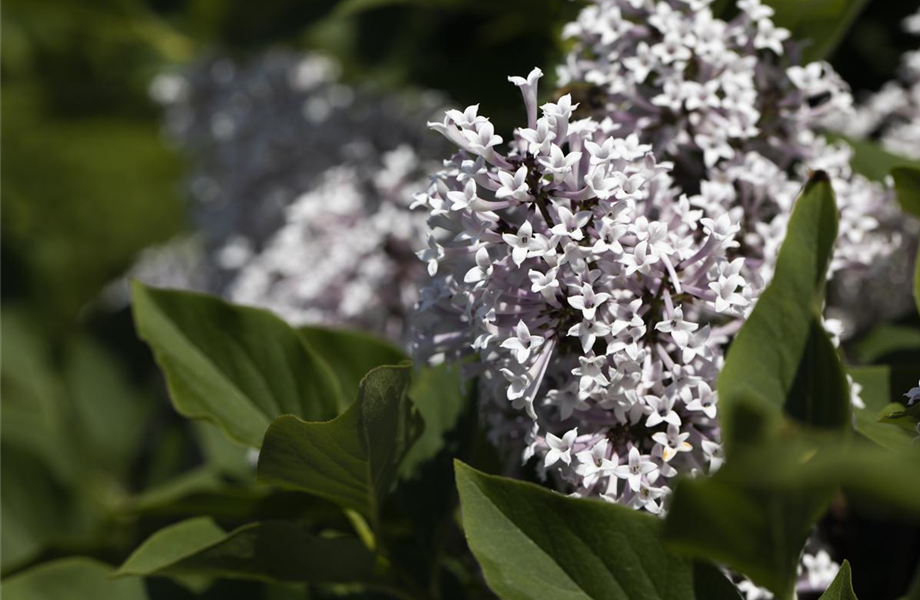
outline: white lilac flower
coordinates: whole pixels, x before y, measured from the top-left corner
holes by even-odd
[[[471,111],[449,111],[444,121],[430,125],[461,149],[434,177],[420,203],[429,208],[429,248],[421,254],[433,267],[415,319],[414,353],[421,359],[458,361],[474,353],[480,360],[463,362],[470,375],[478,375],[491,437],[505,447],[519,450],[524,460],[536,458],[555,485],[581,496],[598,497],[657,514],[665,513],[672,479],[681,473],[713,472],[722,462],[714,387],[728,337],[755,302],[760,284],[748,280],[737,217],[726,217],[720,203],[693,208],[673,182],[672,163],[660,162],[638,136],[613,137],[611,124],[574,116],[579,107],[567,94],[533,114],[539,70],[511,80],[521,88],[529,121],[505,144],[474,144],[469,141],[495,135],[488,121],[470,118]]]
[[[199,232],[212,275],[206,290],[238,302],[270,308],[291,321],[361,326],[399,338],[403,333],[403,318],[416,301],[417,286],[425,271],[413,254],[424,245],[425,213],[411,214],[409,205],[427,206],[427,199],[412,196],[425,191],[425,174],[433,168],[420,157],[440,154],[442,144],[421,125],[441,101],[429,95],[395,96],[341,83],[338,64],[322,55],[272,51],[244,62],[221,57],[201,61],[181,75],[162,75],[155,80],[150,93],[165,106],[165,128],[171,140],[189,155],[193,168],[189,181],[193,225]],[[478,204],[475,174],[480,165],[467,165],[465,184],[445,199],[443,209],[459,211]],[[453,119],[481,129],[474,142],[489,145],[501,140],[487,132],[487,121],[474,105],[463,112],[452,111]],[[428,264],[434,269],[438,258],[435,248]],[[478,282],[490,275],[483,271]]]
[[[745,600],[771,600],[775,597],[769,590],[758,586],[749,580],[745,579],[737,584],[738,589],[744,596]]]
[[[803,578],[803,585],[798,586],[800,592],[806,590],[820,593],[826,590],[834,580],[840,567],[840,565],[834,561],[826,550],[822,549],[815,554],[804,553],[801,559],[801,566]]]
[[[830,175],[841,212],[840,234],[831,266],[832,273],[862,272],[892,252],[899,241],[900,224],[888,188],[851,172],[851,150],[844,142],[830,143],[817,132],[833,119],[850,121],[853,100],[844,83],[827,63],[795,64],[796,44],[785,30],[772,24],[773,10],[758,0],[738,0],[738,15],[727,22],[714,16],[708,2],[676,0],[593,0],[563,32],[576,43],[558,73],[563,89],[586,90],[582,114],[617,123],[617,135],[652,147],[658,160],[675,162],[671,175],[687,208],[707,210],[706,218],[696,219],[708,233],[744,248],[743,278],[762,287],[768,283],[792,205],[811,169],[823,169]],[[879,117],[897,112],[898,131],[887,136],[889,148],[907,155],[920,153],[917,105],[920,93],[914,92],[887,93],[877,109]],[[731,273],[707,284],[718,297],[717,311],[727,314],[743,313],[751,300],[735,289]],[[644,274],[655,267],[656,255],[643,249],[625,257],[630,272]],[[584,143],[594,165],[612,155],[613,141],[602,147],[592,140]],[[916,68],[905,75],[915,87],[920,81],[920,53],[905,60]]]
[[[547,434],[546,441],[549,447],[549,451],[545,454],[544,464],[545,468],[551,466],[560,460],[567,465],[571,465],[571,453],[573,445],[577,435],[577,428],[565,433],[561,439],[552,434]]]

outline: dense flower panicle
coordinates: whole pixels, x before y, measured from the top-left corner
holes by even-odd
[[[657,162],[651,147],[632,134],[616,138],[612,120],[574,119],[578,106],[568,94],[536,110],[536,85],[541,73],[537,68],[526,78],[510,78],[522,91],[528,121],[506,145],[476,106],[448,113],[443,121],[429,124],[460,148],[417,201],[429,210],[429,248],[419,253],[433,279],[421,294],[416,326],[415,355],[433,360],[454,360],[474,352],[482,359],[471,367],[491,405],[492,435],[501,442],[520,436],[525,460],[537,455],[544,470],[574,494],[599,497],[658,514],[665,509],[671,479],[680,472],[712,472],[721,464],[715,380],[722,363],[724,342],[752,307],[760,284],[747,279],[739,226],[740,212],[695,206],[672,185],[672,164]]]
[[[833,119],[829,125],[834,128],[853,137],[878,139],[887,150],[896,154],[920,160],[920,48],[906,53],[901,59],[900,80],[887,82],[881,90],[873,94],[857,105],[854,112],[842,118]],[[920,10],[905,20],[903,25],[907,32],[920,36]]]
[[[424,216],[410,213],[411,196],[425,187],[424,174],[432,169],[419,158],[441,154],[443,145],[420,126],[442,101],[432,94],[395,96],[342,84],[336,63],[322,55],[272,51],[243,64],[223,57],[200,62],[183,75],[163,75],[153,83],[151,94],[166,106],[167,134],[192,157],[193,169],[189,182],[194,225],[201,233],[212,274],[210,290],[240,302],[269,308],[293,321],[360,326],[400,337],[406,311],[414,304],[418,281],[425,272],[412,253],[424,240]]]
[[[407,198],[411,201],[411,192],[425,188],[419,174],[420,162],[412,149],[405,146],[384,154],[382,167],[370,181],[354,166],[339,166],[323,173],[318,184],[287,208],[285,225],[266,243],[262,252],[247,260],[226,292],[234,302],[265,307],[294,323],[354,323],[399,337],[406,313],[417,300],[417,288],[424,271],[413,253],[424,239],[425,223],[423,214],[410,214]]]
[[[675,161],[674,182],[689,197],[690,207],[716,214],[731,211],[740,230],[736,237],[746,253],[745,277],[769,279],[794,199],[811,169],[822,169],[830,173],[841,212],[840,233],[831,271],[865,265],[890,252],[898,238],[879,230],[879,222],[894,213],[886,188],[850,171],[851,148],[842,143],[830,143],[815,132],[815,125],[831,116],[851,113],[852,99],[845,84],[827,63],[795,64],[796,48],[787,31],[771,23],[772,9],[757,0],[738,0],[739,15],[729,22],[714,17],[707,0],[594,0],[564,32],[577,43],[558,73],[562,84],[574,90],[589,88],[590,114],[616,122],[619,136],[635,135],[641,143],[650,144],[660,159]]]

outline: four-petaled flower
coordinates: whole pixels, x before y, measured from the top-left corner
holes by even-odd
[[[544,461],[544,467],[550,467],[560,460],[567,465],[571,464],[571,450],[577,435],[577,427],[565,433],[561,439],[550,432],[546,434],[546,440],[549,450],[546,454]]]
[[[579,461],[578,472],[583,478],[582,482],[583,486],[587,488],[593,486],[601,477],[612,473],[617,466],[616,456],[608,457],[608,449],[609,441],[605,438],[597,442],[590,450],[586,450],[576,453],[576,457]]]
[[[686,441],[690,436],[690,432],[685,432],[681,433],[679,426],[669,422],[666,432],[657,432],[652,435],[652,439],[661,446],[662,460],[668,462],[680,452],[688,452],[692,449],[692,445]]]
[[[513,176],[505,171],[499,171],[498,174],[501,186],[495,193],[496,198],[500,199],[511,198],[520,202],[524,202],[530,199],[529,188],[526,182],[528,171],[526,166],[520,166]]]
[[[510,337],[506,339],[501,343],[501,347],[512,350],[517,361],[522,364],[526,363],[532,351],[538,348],[544,343],[545,339],[540,336],[531,334],[527,325],[523,320],[520,320],[515,329],[516,337]]]
[[[525,221],[519,229],[517,234],[506,233],[501,235],[503,239],[512,249],[512,259],[516,266],[520,266],[528,256],[531,251],[538,250],[541,246],[539,240],[534,236],[532,226],[529,221]]]
[[[652,473],[658,469],[657,465],[646,455],[641,455],[637,448],[633,446],[628,455],[628,460],[627,464],[618,466],[614,469],[614,473],[617,478],[624,479],[628,481],[629,486],[634,492],[639,490],[643,477]]]
[[[686,347],[690,341],[690,333],[696,330],[700,326],[696,323],[684,321],[682,306],[675,306],[670,319],[656,324],[655,329],[664,333],[670,333],[677,346],[682,349]]]
[[[590,320],[594,320],[598,307],[610,298],[610,294],[606,293],[595,293],[590,283],[585,283],[580,287],[581,294],[569,296],[567,299],[568,303],[574,308],[581,311],[585,319]]]

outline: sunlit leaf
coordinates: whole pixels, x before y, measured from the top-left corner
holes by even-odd
[[[844,561],[839,570],[834,580],[824,593],[818,600],[858,600],[853,589],[851,568],[848,561]]]
[[[283,416],[275,420],[267,431],[259,458],[258,479],[263,482],[285,485],[314,494],[371,517],[376,522],[382,500],[389,493],[401,461],[422,432],[423,422],[407,395],[411,365],[380,367],[370,372],[362,381],[357,401],[342,415],[329,422],[308,422],[295,416]]]
[[[826,341],[812,338],[823,336],[815,322],[823,303],[827,271],[837,230],[837,210],[833,191],[826,174],[818,172],[810,180],[796,202],[778,258],[774,277],[729,349],[725,366],[718,381],[723,437],[729,450],[742,436],[747,444],[764,434],[764,429],[775,425],[789,402],[802,402],[803,397],[790,398],[808,348],[812,347],[826,354]],[[821,397],[821,389],[814,389],[816,403],[834,407],[833,398]],[[834,422],[840,422],[840,414],[828,418]]]
[[[724,576],[706,566],[694,567],[692,562],[669,553],[658,540],[661,520],[628,508],[595,500],[569,498],[531,484],[484,474],[458,462],[456,466],[457,484],[461,499],[464,531],[471,549],[481,566],[490,588],[503,598],[510,600],[542,600],[546,598],[573,600],[601,599],[688,600],[738,600],[740,595]]]
[[[133,288],[135,321],[140,335],[153,349],[158,363],[166,376],[171,398],[177,410],[187,417],[207,419],[217,424],[235,441],[253,447],[260,446],[265,432],[272,420],[280,415],[291,414],[310,419],[331,418],[341,404],[339,386],[330,368],[294,329],[269,312],[230,304],[216,298],[194,293],[153,289],[135,281]]]
[[[375,556],[354,537],[320,537],[311,534],[295,523],[277,521],[249,524],[227,534],[209,518],[194,518],[170,526],[155,533],[131,554],[118,571],[117,575],[156,576],[205,576],[240,579],[316,582],[366,582],[374,579]]]

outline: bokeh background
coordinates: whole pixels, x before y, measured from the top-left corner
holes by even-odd
[[[247,480],[246,452],[228,445],[207,426],[191,424],[174,413],[148,349],[136,338],[129,307],[103,303],[104,291],[129,270],[143,250],[192,230],[187,178],[193,159],[165,136],[162,107],[151,98],[151,84],[159,74],[176,73],[206,56],[228,56],[243,63],[272,49],[319,50],[340,61],[344,82],[397,93],[409,90],[434,90],[460,108],[477,101],[505,138],[521,115],[519,92],[505,78],[540,66],[550,77],[565,48],[559,34],[563,24],[576,16],[580,4],[566,0],[267,0],[257,3],[214,0],[3,0],[0,67],[2,79],[2,350],[0,435],[2,530],[0,573],[5,577],[52,558],[80,553],[118,564],[148,533],[181,515],[160,512],[161,501],[210,479]],[[917,5],[910,1],[871,0],[830,60],[857,95],[872,92],[894,77],[901,54],[915,43],[898,25]],[[916,533],[880,519],[831,524],[872,598],[890,597],[888,590],[902,584],[871,573],[911,573],[920,546]],[[243,493],[235,504],[222,496],[220,505],[206,495],[188,495],[189,514],[207,503],[229,515],[269,509]],[[267,597],[272,592],[252,583],[209,589],[213,597]],[[163,597],[192,597],[195,588],[163,581]],[[882,541],[889,549],[881,557],[869,550]],[[871,569],[872,560],[889,564],[884,571]]]

